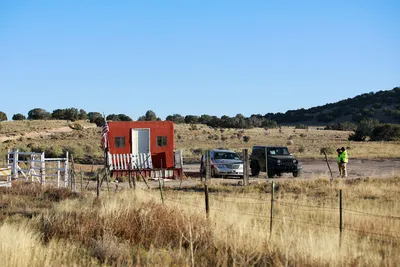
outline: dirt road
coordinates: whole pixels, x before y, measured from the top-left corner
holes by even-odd
[[[396,175],[400,175],[400,159],[371,160],[359,159],[351,159],[348,165],[348,179],[367,178],[367,177],[376,178],[385,178],[392,177]],[[296,179],[330,178],[329,170],[326,161],[318,159],[314,160],[309,159],[302,161],[303,171],[301,177]],[[185,164],[184,171],[187,176],[191,178],[199,178],[199,164]],[[334,178],[338,177],[338,169],[336,161],[332,160],[329,162]],[[292,174],[286,173],[280,178],[275,177],[273,178],[279,180],[284,179],[293,179]],[[215,179],[215,181],[221,181],[228,182],[226,181],[238,182],[240,179],[228,179]],[[259,177],[250,177],[251,180],[254,180],[266,177],[265,173],[260,173]]]

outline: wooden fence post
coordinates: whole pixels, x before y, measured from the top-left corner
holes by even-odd
[[[80,177],[81,189],[81,194],[83,191],[83,172],[81,167],[80,172],[80,174],[81,178]]]
[[[69,180],[69,153],[70,152],[66,151],[66,157],[64,165],[64,187],[67,188]]]
[[[209,197],[208,184],[206,183],[204,183],[205,200],[206,215],[207,219],[209,216]]]
[[[266,169],[265,167],[266,171],[266,178],[269,179],[268,170],[268,156],[267,151],[268,153],[267,148],[265,148],[265,163]]]
[[[42,152],[41,157],[41,169],[40,167],[41,175],[41,184],[45,185],[43,184],[45,184],[45,179],[46,175],[45,170],[45,156],[44,152]]]
[[[12,177],[14,180],[18,178],[18,149],[14,149],[13,158],[13,166],[12,171],[13,177]]]
[[[161,196],[162,203],[164,204],[164,199],[163,188],[162,184],[164,183],[161,183],[161,178],[158,179],[159,183],[159,187]]]
[[[243,184],[244,186],[248,186],[249,184],[249,173],[248,171],[249,169],[248,162],[249,164],[248,149],[243,149]]]
[[[129,186],[132,190],[132,182],[131,178],[132,180],[131,173],[132,169],[131,164],[131,162],[128,162],[128,178]]]
[[[60,186],[60,171],[61,165],[60,161],[57,161],[57,188],[61,187]]]
[[[208,150],[206,152],[206,168],[205,183],[208,184],[210,179],[211,179],[211,152],[212,151]]]
[[[343,212],[342,207],[342,189],[340,189],[339,194],[339,198],[340,198],[339,202],[340,206],[340,223],[339,227],[340,229],[339,246],[341,248],[342,239],[343,225],[343,215],[342,210]]]
[[[270,220],[270,236],[272,235],[273,221],[273,215],[274,199],[274,182],[272,182],[271,185],[271,203]]]
[[[325,154],[325,159],[329,170],[330,172],[331,177],[331,181],[333,181],[333,175],[331,170],[330,165],[328,161],[328,158],[325,150],[323,150],[324,156]]]
[[[99,198],[100,194],[100,175],[101,174],[97,173],[97,179],[96,194],[97,198]]]

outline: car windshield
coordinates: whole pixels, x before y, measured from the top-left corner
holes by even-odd
[[[214,155],[214,159],[232,159],[239,160],[239,158],[238,154],[237,154],[233,152],[215,152]]]
[[[268,148],[268,155],[288,155],[290,154],[287,148],[285,147],[278,147],[276,148]]]

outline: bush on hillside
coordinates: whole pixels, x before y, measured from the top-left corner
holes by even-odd
[[[308,129],[308,126],[303,124],[297,124],[295,127],[295,129]]]
[[[373,130],[371,135],[371,139],[374,141],[396,141],[400,140],[400,127],[399,125],[387,124],[380,124],[382,125],[377,125]]]
[[[4,112],[0,111],[0,121],[7,121],[8,120],[7,116]]]
[[[37,108],[30,110],[28,113],[28,120],[46,120],[51,118],[51,114],[44,109],[38,108]]]
[[[12,118],[12,120],[17,121],[22,120],[26,120],[26,116],[20,113],[16,113],[18,114],[14,114]]]

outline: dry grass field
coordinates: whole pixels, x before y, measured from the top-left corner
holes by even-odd
[[[309,127],[309,129],[295,129],[295,127],[283,127],[279,129],[270,129],[266,130],[261,128],[245,129],[214,129],[204,125],[175,124],[175,149],[184,151],[185,162],[198,161],[201,155],[206,149],[223,148],[232,149],[239,152],[246,148],[250,150],[253,145],[281,145],[288,146],[291,152],[300,159],[312,158],[324,158],[320,153],[321,147],[330,148],[333,157],[336,149],[343,146],[348,148],[350,158],[375,159],[400,158],[400,142],[354,142],[348,141],[348,136],[352,133],[344,131],[320,130],[324,127]],[[16,148],[25,151],[45,151],[48,157],[61,156],[67,149],[77,161],[83,163],[102,162],[103,154],[100,145],[101,128],[85,121],[76,121],[83,129],[73,129],[75,123],[64,121],[12,121],[0,123],[0,159],[4,160],[7,150]],[[248,137],[248,142],[243,141],[243,137]]]
[[[234,183],[210,184],[210,213],[208,219],[205,214],[203,184],[197,180],[188,187],[173,186],[165,188],[163,205],[158,189],[144,189],[141,185],[135,190],[123,187],[118,191],[103,189],[98,200],[92,187],[79,193],[31,184],[17,183],[10,189],[0,188],[0,260],[4,266],[59,266],[63,265],[100,266],[397,266],[400,259],[400,177],[397,172],[385,178],[370,177],[345,180],[337,179],[332,183],[324,176],[315,175],[312,179],[290,179],[276,180],[273,210],[272,229],[270,233],[271,197],[271,182],[263,179],[254,182],[246,188]],[[257,145],[286,145],[298,159],[323,159],[319,149],[323,147],[332,149],[334,158],[335,147],[347,146],[351,158],[368,159],[400,159],[400,142],[347,142],[350,132],[326,131],[312,127],[307,130],[284,127],[280,129],[212,129],[204,125],[176,125],[176,149],[183,149],[185,161],[197,161],[204,150],[221,147],[239,151]],[[28,151],[40,149],[50,155],[56,155],[67,150],[83,161],[89,163],[102,158],[99,139],[102,130],[87,122],[78,122],[81,128],[63,121],[35,122],[0,122],[0,153],[3,159],[8,148],[17,148]],[[339,223],[339,190],[343,191],[343,231],[340,240]],[[248,142],[243,141],[244,136],[248,136]],[[85,171],[92,167],[88,164]]]
[[[20,184],[8,190],[0,190],[0,258],[5,266],[52,266],[56,265],[153,266],[397,266],[400,259],[400,176],[388,179],[338,180],[331,185],[327,179],[282,181],[275,184],[275,199],[273,213],[273,228],[270,234],[271,184],[267,182],[246,187],[210,185],[210,217],[205,217],[203,185],[187,188],[167,188],[165,192],[165,204],[161,203],[159,190],[125,190],[109,193],[103,191],[99,200],[92,191],[79,194],[63,189],[40,188],[31,184]],[[338,192],[343,189],[343,217],[344,227],[339,247],[339,201]]]
[[[189,159],[191,158],[198,159],[201,153],[206,149],[225,148],[236,150],[238,152],[246,148],[250,149],[254,145],[277,145],[288,146],[289,150],[299,158],[321,158],[320,149],[324,147],[331,149],[333,156],[338,147],[347,147],[350,157],[355,158],[372,159],[395,158],[400,158],[400,142],[356,142],[348,141],[348,137],[353,132],[326,130],[319,130],[324,127],[309,127],[309,129],[295,129],[295,127],[283,127],[280,129],[270,129],[266,130],[261,128],[245,129],[214,129],[204,125],[195,125],[179,124],[175,125],[176,133],[175,137],[176,149],[180,149],[184,150],[184,156]],[[243,141],[244,135],[249,137],[248,143]]]

